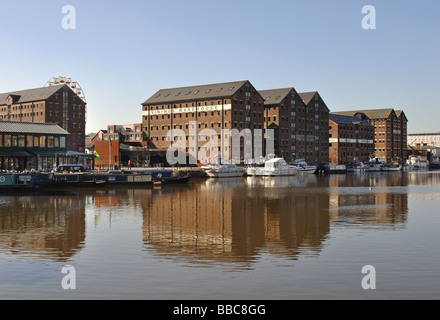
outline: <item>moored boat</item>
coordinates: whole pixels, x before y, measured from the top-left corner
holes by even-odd
[[[384,164],[386,165],[382,166],[381,171],[387,171],[385,172],[394,171],[402,171],[403,167],[401,164],[393,163],[389,164]]]
[[[297,160],[290,164],[292,166],[298,168],[298,173],[305,174],[312,174],[316,173],[318,167],[313,165],[309,165],[304,159],[299,159],[301,160]]]
[[[369,167],[362,162],[355,162],[347,167],[347,172],[351,172],[358,173],[366,172],[368,168]]]
[[[256,168],[255,173],[256,176],[292,176],[296,175],[299,171],[300,170],[296,167],[290,165],[282,158],[276,158],[266,161],[265,166],[262,168]]]
[[[243,177],[245,170],[244,168],[239,167],[234,164],[219,164],[215,165],[212,165],[205,168],[205,171],[209,178],[217,178],[238,177]]]
[[[2,173],[0,176],[0,189],[2,192],[13,191],[20,191],[31,190],[33,187],[33,178],[31,174],[8,173]]]
[[[378,172],[382,171],[382,167],[386,164],[386,161],[383,159],[376,158],[376,159],[371,160],[366,164],[367,168],[367,171],[372,172]]]

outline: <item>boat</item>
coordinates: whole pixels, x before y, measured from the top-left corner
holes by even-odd
[[[332,174],[346,174],[347,172],[347,166],[345,165],[338,165],[330,163],[329,166],[329,173]]]
[[[256,176],[292,176],[296,175],[299,171],[300,170],[296,167],[290,165],[282,158],[276,158],[266,161],[265,166],[262,168],[256,168],[255,173]]]
[[[33,188],[33,176],[30,174],[6,173],[2,173],[0,176],[0,190],[3,192],[8,192],[32,190]]]
[[[403,167],[401,164],[396,163],[392,163],[390,164],[386,164],[381,167],[381,171],[389,172],[392,171],[402,171]]]
[[[369,167],[362,162],[356,162],[347,166],[347,172],[352,172],[357,173],[366,172],[368,168]]]
[[[318,167],[316,166],[307,164],[307,162],[303,159],[299,159],[301,160],[297,160],[290,164],[292,166],[298,168],[298,173],[305,174],[312,174],[316,173]]]
[[[246,176],[255,176],[257,167],[249,167],[247,168],[246,169]]]
[[[244,168],[239,167],[234,164],[214,164],[216,165],[212,165],[205,167],[204,167],[206,174],[211,178],[217,178],[238,177],[243,177],[245,172]]]
[[[432,170],[436,170],[440,169],[440,163],[432,163],[429,165],[429,169]]]
[[[410,156],[407,162],[407,164],[411,171],[412,170],[427,170],[430,168],[430,164],[428,160],[427,161],[426,156],[422,157],[423,156]]]
[[[367,168],[367,171],[372,172],[378,172],[382,171],[382,167],[386,164],[386,161],[383,159],[376,158],[371,160],[366,164]]]

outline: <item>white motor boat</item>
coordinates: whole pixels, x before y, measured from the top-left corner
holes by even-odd
[[[347,171],[349,172],[353,172],[357,173],[366,172],[368,168],[369,167],[362,162],[357,162],[353,164],[348,166]]]
[[[403,167],[402,165],[395,163],[391,164],[387,164],[383,166],[382,165],[381,171],[402,171]]]
[[[266,161],[265,166],[262,168],[256,168],[255,173],[256,176],[292,176],[296,175],[299,171],[300,170],[296,167],[291,166],[282,158],[276,158]]]
[[[298,168],[298,173],[305,174],[312,174],[316,173],[317,167],[317,166],[310,165],[303,159],[299,160],[297,160],[294,162],[290,164],[293,168],[294,167]]]
[[[243,177],[244,173],[244,169],[235,165],[236,164],[223,164],[219,165],[212,165],[204,168],[207,175],[212,178],[219,178],[238,177]]]

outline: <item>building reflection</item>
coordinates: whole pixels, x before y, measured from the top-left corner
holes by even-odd
[[[256,259],[260,254],[267,253],[279,255],[289,259],[296,259],[301,252],[314,252],[319,253],[329,231],[329,197],[326,193],[316,194],[305,192],[292,193],[290,189],[283,186],[283,181],[265,181],[274,187],[260,186],[248,187],[255,182],[238,179],[223,179],[221,180],[209,180],[186,190],[174,189],[161,191],[160,198],[154,195],[144,207],[143,220],[144,243],[147,247],[157,253],[175,259],[183,259],[189,262],[203,264],[213,260],[219,262],[250,262]]]
[[[351,226],[363,228],[371,227],[375,228],[396,229],[404,228],[408,217],[408,195],[406,187],[408,186],[408,178],[407,174],[397,173],[368,173],[341,178],[340,176],[331,176],[329,179],[329,186],[331,191],[330,200],[330,219],[334,224],[341,223],[345,226]]]
[[[47,259],[53,261],[66,261],[84,246],[85,238],[85,204],[84,197],[77,195],[52,195],[48,196],[1,196],[0,225],[0,251],[11,254],[32,256],[41,259]]]

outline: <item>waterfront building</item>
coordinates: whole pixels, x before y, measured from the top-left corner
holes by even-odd
[[[196,159],[206,163],[215,156],[221,159],[239,161],[243,163],[244,159],[250,159],[257,155],[241,142],[237,153],[233,152],[231,134],[225,133],[234,129],[241,133],[245,130],[254,136],[257,129],[264,131],[264,99],[248,80],[242,81],[166,89],[161,89],[142,104],[143,112],[143,129],[148,138],[148,145],[150,149],[167,149],[177,144],[191,159]],[[238,153],[241,159],[231,158]]]
[[[303,102],[294,88],[283,88],[285,89],[261,90],[259,91],[264,99],[264,104],[265,108],[264,113],[264,128],[274,130],[274,146],[275,156],[283,158],[287,161],[290,162],[295,159],[296,151],[295,147],[296,135],[296,119],[295,115],[296,111],[296,105]]]
[[[77,164],[79,163],[93,167],[93,157],[67,149],[69,133],[57,125],[49,123],[35,123],[8,121],[0,121],[0,170],[12,170],[19,171],[30,170],[49,171],[53,170],[55,166],[62,164]]]
[[[370,110],[347,111],[343,112],[331,112],[334,114],[357,117],[372,124],[375,129],[375,148],[374,157],[384,159],[388,162],[396,161],[401,162],[406,161],[408,155],[407,146],[407,125],[408,119],[403,111],[397,111],[393,109],[374,109]]]
[[[7,121],[41,123],[54,123],[70,133],[67,149],[78,152],[84,152],[85,148],[86,107],[86,104],[67,84],[62,85],[50,86],[40,88],[11,92],[0,94],[0,118]]]
[[[329,120],[329,152],[330,162],[334,164],[351,164],[357,161],[367,163],[374,153],[375,144],[374,143],[374,127],[367,122],[356,117],[340,115],[330,113]]]
[[[282,88],[284,89],[260,90],[260,93],[263,97],[265,101],[265,116],[264,121],[265,129],[273,129],[275,134],[274,143],[274,147],[276,156],[284,158],[289,162],[298,159],[303,159],[307,162],[313,164],[328,162],[328,118],[329,110],[322,99],[318,92],[302,93],[299,94],[294,88]]]
[[[143,125],[139,122],[138,124],[122,125],[109,125],[106,130],[101,130],[92,137],[89,146],[87,147],[90,153],[94,153],[96,151],[99,156],[95,161],[97,166],[100,166],[106,168],[113,168],[116,166],[127,165],[129,161],[135,165],[142,165],[149,164],[149,155],[147,138],[143,129]]]
[[[435,148],[440,149],[440,132],[436,132],[438,133],[418,133],[408,134],[408,145],[411,146],[431,146]]]
[[[312,164],[327,163],[329,160],[329,152],[328,139],[329,129],[329,109],[320,94],[316,91],[312,92],[299,93],[299,94],[303,101],[304,105],[298,105],[296,111],[296,150],[297,158],[301,158]]]

